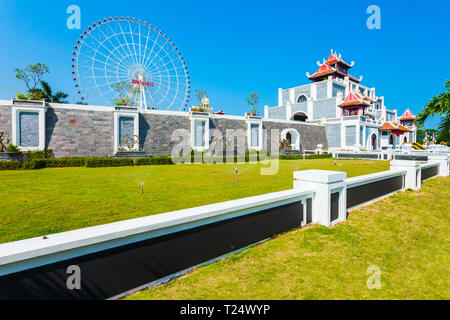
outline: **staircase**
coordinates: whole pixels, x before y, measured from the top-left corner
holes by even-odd
[[[144,158],[148,157],[148,154],[143,151],[117,151],[114,155],[115,158]]]

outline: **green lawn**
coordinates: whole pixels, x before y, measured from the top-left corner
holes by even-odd
[[[200,268],[181,278],[160,286],[132,295],[130,299],[450,299],[449,238],[450,222],[449,218],[450,178],[440,177],[425,181],[420,192],[408,191],[402,192],[351,212],[348,221],[332,228],[310,227],[289,232],[216,263]],[[372,264],[381,269],[381,288],[369,290],[366,284],[368,278],[367,269]]]
[[[331,158],[319,160],[290,160],[280,161],[280,168],[278,174],[273,176],[260,175],[261,164],[237,164],[240,172],[239,184],[235,183],[234,169],[237,165],[208,165],[204,164],[148,166],[105,168],[52,168],[36,170],[0,171],[0,243],[75,229],[160,213],[234,199],[283,190],[292,188],[293,180],[293,171],[311,169],[341,170],[347,172],[350,177],[389,169],[388,161],[353,160],[337,160],[337,166]],[[140,182],[144,182],[144,195],[140,191]]]

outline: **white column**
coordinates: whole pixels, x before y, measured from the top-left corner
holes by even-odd
[[[428,161],[431,162],[439,162],[439,176],[443,176],[444,177],[449,176],[449,163],[450,159],[449,159],[448,155],[428,155]]]
[[[279,88],[278,91],[278,106],[282,106],[282,88]]]
[[[295,98],[295,90],[292,88],[290,89],[289,90],[290,103],[292,104],[296,103]]]
[[[323,170],[305,170],[294,172],[294,189],[299,189],[306,188],[315,190],[315,196],[313,197],[312,212],[312,222],[315,223],[321,224],[328,227],[339,222],[346,220],[346,172],[331,171]],[[337,219],[331,222],[331,194],[336,192],[339,192],[339,214]]]
[[[419,190],[421,187],[421,176],[420,161],[402,160],[391,160],[390,163],[390,170],[400,169],[408,171],[405,177],[405,183],[404,188],[407,189],[409,188],[413,190]]]
[[[286,120],[289,120],[292,113],[291,103],[289,101],[286,106]]]
[[[268,119],[269,117],[269,107],[270,106],[266,105],[264,107],[264,119]]]
[[[327,83],[327,98],[331,98],[332,96],[332,76],[328,76]]]

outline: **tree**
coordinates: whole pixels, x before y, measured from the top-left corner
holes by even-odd
[[[201,106],[201,102],[203,97],[206,96],[207,96],[207,94],[206,90],[200,89],[196,89],[195,92],[195,94],[197,98],[198,102],[198,106]]]
[[[431,116],[439,116],[442,118],[438,126],[437,141],[450,143],[450,80],[447,80],[445,84],[446,92],[440,94],[430,99],[425,107],[418,115],[415,120],[416,127],[424,127],[425,121]]]
[[[43,81],[41,81],[41,85],[42,89],[40,89],[43,95],[43,99],[47,99],[51,101],[51,102],[60,103],[66,103],[68,102],[62,99],[68,98],[68,94],[61,91],[58,91],[53,95],[51,87],[47,82]]]
[[[16,74],[16,78],[24,81],[27,88],[29,92],[33,91],[39,83],[44,75],[44,74],[49,73],[49,68],[45,64],[37,63],[33,65],[28,65],[25,69],[21,69],[17,68],[14,70]]]
[[[258,104],[259,96],[257,92],[252,92],[246,99],[247,103],[250,105],[250,112],[256,115],[260,114],[259,113]]]

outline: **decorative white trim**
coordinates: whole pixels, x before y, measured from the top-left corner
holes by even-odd
[[[259,151],[262,149],[263,145],[263,140],[262,119],[247,118],[246,120],[247,126],[247,139],[248,149],[250,150],[254,150]],[[254,124],[258,125],[258,146],[254,148],[251,144],[251,125]]]
[[[119,142],[119,136],[120,126],[119,119],[125,117],[129,117],[133,118],[134,122],[134,136],[140,137],[139,136],[139,112],[138,110],[134,111],[130,110],[125,111],[119,110],[115,110],[114,113],[114,151],[116,151],[120,147]],[[139,141],[135,141],[135,145],[134,143],[133,149],[139,150]]]
[[[12,144],[19,146],[22,151],[41,150],[45,150],[45,129],[46,125],[45,118],[46,108],[43,104],[38,106],[12,106]],[[38,118],[39,126],[38,130],[39,134],[39,143],[37,147],[26,147],[20,146],[20,131],[19,129],[20,125],[19,123],[20,119],[19,114],[22,112],[38,112]]]
[[[209,129],[209,122],[210,118],[209,114],[201,115],[203,114],[192,114],[191,117],[191,148],[197,151],[203,151],[209,149],[209,136],[210,138]],[[204,146],[196,146],[195,143],[195,123],[197,122],[205,122],[205,133],[203,138]]]

